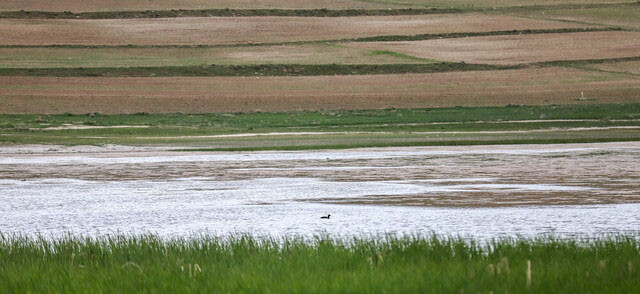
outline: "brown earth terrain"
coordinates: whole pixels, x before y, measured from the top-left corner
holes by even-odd
[[[353,43],[346,44],[351,47],[394,51],[418,57],[447,61],[474,63],[507,65],[557,60],[599,59],[625,57],[631,57],[640,55],[640,32],[585,32],[583,33],[554,34],[519,35],[461,38],[418,41]]]
[[[373,50],[349,47],[338,44],[321,44],[235,47],[207,48],[40,48],[0,48],[0,68],[45,68],[78,67],[90,68],[95,67],[184,66],[202,65],[264,64],[381,64],[406,63],[424,63],[430,61],[416,58],[400,57],[377,53]]]
[[[627,73],[636,75],[640,75],[640,61],[628,61],[630,62],[607,63],[599,64],[591,66],[593,67],[602,70],[616,72]]]
[[[604,103],[631,103],[640,101],[640,76],[562,68],[531,68],[516,70],[459,72],[424,74],[353,76],[263,77],[182,77],[160,78],[92,78],[26,77],[0,77],[0,113],[86,113],[90,112],[113,113],[134,113],[138,112],[165,113],[181,111],[187,113],[251,111],[255,110],[274,111],[329,109],[363,109],[397,107],[497,106],[511,104],[541,105],[547,104]],[[580,92],[584,92],[587,101],[579,102]]]
[[[10,11],[21,10],[54,11],[70,11],[74,12],[93,11],[161,10],[172,9],[198,9],[221,8],[247,9],[264,8],[307,9],[323,8],[332,9],[365,9],[398,8],[451,7],[455,8],[482,7],[525,6],[534,5],[553,5],[558,4],[558,0],[485,0],[481,1],[473,0],[438,0],[426,2],[422,0],[137,0],[133,1],[123,0],[76,0],[54,1],[28,0],[3,0],[0,4],[0,10]],[[635,2],[633,1],[574,0],[563,0],[562,4],[622,3]]]
[[[634,29],[640,29],[640,4],[635,6],[582,9],[551,9],[540,11],[520,13],[516,13],[515,15],[538,19],[549,19],[572,22],[578,22],[596,24],[604,24],[608,25],[626,27]]]
[[[119,45],[176,45],[250,43],[300,41],[353,38],[386,35],[410,35],[434,33],[477,32],[512,30],[573,28],[594,27],[590,25],[523,18],[510,16],[472,14],[454,14],[432,15],[320,18],[306,17],[211,17],[147,19],[62,20],[50,19],[39,20],[29,19],[0,19],[0,45],[98,44]]]
[[[270,9],[274,8],[293,9],[315,9],[319,8],[342,9],[369,9],[392,8],[406,8],[403,4],[396,5],[389,3],[376,3],[372,1],[337,0],[137,0],[133,1],[127,0],[76,0],[54,1],[26,0],[4,0],[0,5],[0,10],[9,11],[24,10],[47,11],[70,11],[75,12],[98,11],[124,11],[147,10],[192,9],[210,9],[221,8],[244,9],[261,9],[265,8]],[[423,7],[422,4],[416,7]]]

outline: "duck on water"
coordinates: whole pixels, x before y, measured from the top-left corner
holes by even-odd
[[[328,214],[327,216],[322,216],[321,219],[330,219],[330,216],[332,215]]]

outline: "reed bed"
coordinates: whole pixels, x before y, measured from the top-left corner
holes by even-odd
[[[636,236],[617,236],[588,240],[546,238],[542,239],[505,239],[481,243],[455,238],[431,237],[392,237],[339,239],[323,236],[316,237],[258,238],[249,236],[180,238],[168,239],[152,235],[88,238],[69,236],[59,239],[0,235],[0,293],[132,292],[153,293],[163,292],[258,293],[539,293],[630,293],[640,289],[640,276],[636,268],[640,263],[640,239]]]

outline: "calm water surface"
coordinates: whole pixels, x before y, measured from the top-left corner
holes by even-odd
[[[504,237],[549,235],[566,236],[591,236],[612,233],[638,233],[640,225],[640,144],[635,143],[534,146],[496,146],[370,149],[339,151],[227,153],[179,153],[159,151],[133,151],[129,152],[4,154],[0,158],[0,232],[57,236],[69,232],[88,235],[155,233],[165,236],[187,236],[200,233],[221,235],[239,233],[280,236],[326,234],[344,236],[364,236],[389,233],[402,234],[439,234],[483,239]],[[332,214],[331,220],[320,220],[321,215]]]

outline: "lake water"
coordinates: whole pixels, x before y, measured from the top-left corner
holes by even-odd
[[[191,236],[195,234],[223,235],[240,233],[279,236],[327,234],[337,236],[368,236],[380,234],[435,234],[481,239],[522,236],[528,237],[545,235],[586,237],[612,233],[639,233],[640,226],[640,143],[610,143],[600,144],[396,148],[386,148],[328,151],[221,153],[190,153],[155,150],[64,152],[37,152],[26,154],[0,151],[0,232],[57,236],[70,232],[85,235],[156,233],[163,236]],[[331,213],[331,220],[319,219]]]

